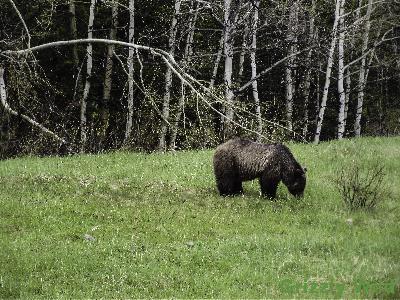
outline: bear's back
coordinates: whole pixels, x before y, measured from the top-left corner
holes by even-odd
[[[254,142],[252,142],[245,145],[241,150],[236,152],[236,159],[242,179],[243,180],[252,180],[258,177],[267,169],[280,174],[280,158],[281,157],[277,156],[278,148],[276,144],[265,144]]]
[[[271,169],[272,172],[280,173],[280,155],[276,155],[283,150],[281,150],[281,144],[265,144],[251,141],[251,140],[240,138],[234,138],[217,147],[214,157],[222,157],[229,158],[238,170],[241,180],[252,180],[260,176],[266,168]]]

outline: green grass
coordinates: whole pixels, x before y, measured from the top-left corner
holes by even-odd
[[[300,200],[291,197],[284,186],[279,187],[277,201],[272,201],[259,197],[258,181],[245,183],[245,196],[222,198],[217,194],[212,171],[212,151],[186,152],[163,154],[141,154],[121,152],[101,155],[86,155],[70,157],[22,158],[0,162],[0,298],[150,298],[233,298],[298,297],[302,298],[335,297],[378,297],[399,298],[400,268],[400,189],[400,138],[365,138],[324,143],[318,146],[294,144],[289,145],[298,161],[308,167],[308,180],[304,198]],[[347,211],[334,184],[334,175],[350,160],[358,160],[367,167],[379,160],[385,167],[387,196],[375,211]],[[85,233],[93,236],[96,241],[89,241],[84,238]]]

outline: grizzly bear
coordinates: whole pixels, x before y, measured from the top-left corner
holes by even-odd
[[[281,180],[286,185],[290,193],[295,196],[302,196],[305,188],[306,182],[305,168],[303,169],[286,146],[278,143],[272,144],[266,144],[255,142],[242,138],[234,138],[222,144],[217,147],[213,158],[214,170],[218,190],[221,196],[235,195],[243,192],[242,182],[259,178],[262,195],[266,196],[270,198],[275,198],[278,185]]]

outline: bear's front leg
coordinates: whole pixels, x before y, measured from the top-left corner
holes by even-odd
[[[221,196],[232,196],[237,195],[243,193],[242,182],[235,177],[233,177],[227,176],[229,177],[224,177],[217,180],[217,185],[219,192]]]
[[[262,195],[268,197],[272,199],[276,197],[276,194],[279,182],[280,182],[280,179],[278,178],[274,178],[266,175],[262,175],[259,179],[260,186]]]

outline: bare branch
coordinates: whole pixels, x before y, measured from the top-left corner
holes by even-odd
[[[0,99],[2,104],[6,111],[13,115],[18,117],[18,116],[27,121],[34,126],[37,127],[45,133],[50,135],[54,138],[60,142],[64,144],[68,144],[68,142],[64,139],[60,137],[55,133],[36,121],[32,119],[28,116],[23,114],[21,114],[11,108],[7,102],[6,87],[5,88],[4,73],[4,68],[0,66]]]
[[[28,40],[27,44],[28,48],[30,48],[30,44],[31,38],[28,28],[20,12],[17,7],[13,1],[14,0],[9,0],[9,1],[18,15],[22,23],[27,34]]]
[[[315,47],[316,46],[312,46],[296,52],[292,54],[287,56],[276,62],[271,66],[266,69],[265,69],[262,71],[256,76],[246,83],[241,87],[239,89],[235,90],[235,94],[238,94],[242,92],[252,85],[253,82],[270,71],[274,68],[283,63],[287,60],[300,54],[301,53],[311,49]]]
[[[203,85],[203,84],[184,71],[176,62],[173,56],[166,51],[161,49],[137,44],[133,44],[121,41],[102,39],[97,39],[94,38],[90,39],[82,39],[52,42],[33,47],[29,49],[15,50],[9,50],[1,52],[0,55],[7,56],[22,55],[28,52],[35,52],[50,48],[78,44],[85,44],[89,43],[96,44],[113,44],[126,47],[131,47],[139,50],[143,50],[151,52],[154,55],[161,57],[164,61],[180,79],[184,81],[186,85],[190,87],[208,107],[219,115],[225,118],[227,117],[212,106],[212,104],[206,99],[211,97],[220,103],[224,103],[224,100],[213,94],[211,90]],[[240,124],[230,119],[229,120],[230,122],[246,131],[254,133],[268,141],[272,141],[269,138],[257,132],[247,128]],[[259,74],[258,78],[267,72],[275,66],[289,58],[290,57],[286,57],[267,70],[265,70]],[[278,127],[288,131],[288,128],[273,122],[264,119],[262,120]],[[296,55],[311,48],[307,48],[292,55]],[[250,112],[245,111],[248,115],[255,115]]]
[[[356,59],[346,65],[344,68],[345,69],[349,68],[351,66],[361,60],[366,56],[367,56],[374,51],[375,51],[375,49],[384,43],[390,41],[398,39],[400,39],[400,36],[396,36],[391,38],[386,38],[386,37],[390,32],[394,30],[394,28],[392,28],[390,29],[384,33],[381,40],[377,42],[368,50]]]

